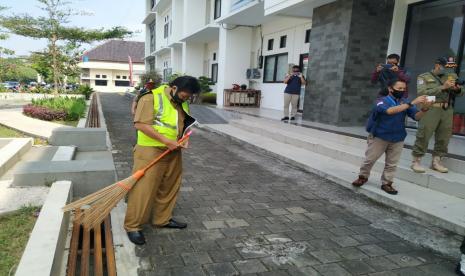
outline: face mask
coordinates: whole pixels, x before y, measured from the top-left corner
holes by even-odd
[[[397,89],[392,89],[392,95],[397,99],[401,99],[403,97],[404,93],[404,91],[396,90]]]
[[[436,71],[436,74],[439,76],[441,76],[445,74],[446,73],[446,69],[445,68],[441,66],[439,70]]]
[[[180,98],[179,97],[177,92],[171,92],[171,95],[174,102],[178,104],[182,104],[184,101]]]

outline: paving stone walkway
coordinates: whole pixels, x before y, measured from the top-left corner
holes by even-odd
[[[379,208],[386,217],[390,217],[390,210],[375,204],[363,197],[322,178],[294,167],[249,146],[238,143],[229,138],[198,129],[183,157],[185,170],[183,184],[174,217],[189,223],[188,229],[180,231],[145,227],[147,244],[136,248],[135,254],[140,258],[139,275],[326,275],[330,276],[345,275],[455,275],[453,261],[405,241],[392,234],[371,225],[369,221],[347,209],[327,199],[328,195],[338,199],[364,202],[368,208]],[[131,98],[120,94],[101,94],[104,113],[114,148],[114,156],[120,178],[126,177],[129,173],[132,160],[131,152],[134,139],[129,110]],[[414,224],[405,219],[406,231],[416,228],[409,225]],[[203,112],[199,106],[193,112]],[[322,189],[326,194],[323,198]]]

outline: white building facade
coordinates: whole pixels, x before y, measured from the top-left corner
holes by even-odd
[[[464,0],[146,0],[146,13],[145,20],[147,37],[145,51],[146,69],[162,71],[166,79],[173,73],[212,77],[215,83],[213,89],[217,94],[217,105],[223,105],[223,91],[237,84],[261,90],[261,108],[282,110],[284,85],[282,81],[292,65],[300,65],[308,80],[307,86],[302,89],[300,104],[304,119],[335,125],[361,125],[365,122],[372,103],[376,97],[378,88],[370,83],[370,75],[376,64],[384,61],[387,54],[398,53],[402,58],[402,65],[406,67],[412,76],[409,95],[416,96],[415,79],[418,74],[430,70],[436,57],[444,55],[457,55],[460,64],[458,72],[463,77],[465,73],[464,50],[465,37]],[[457,98],[456,109],[457,117],[465,113],[465,100]],[[246,73],[248,69],[256,69],[260,74],[248,78]]]

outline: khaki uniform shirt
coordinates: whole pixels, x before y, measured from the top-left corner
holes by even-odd
[[[418,76],[417,85],[417,90],[418,96],[425,95],[432,96],[436,96],[436,103],[447,103],[449,96],[449,91],[442,91],[442,84],[447,80],[447,76],[441,80],[439,77],[435,76],[430,72],[422,74]],[[462,96],[464,92],[462,88],[462,92],[456,94],[456,96]],[[452,76],[455,80],[458,76],[454,74]],[[455,91],[451,93],[456,93]]]
[[[140,98],[137,106],[134,118],[134,123],[141,123],[146,124],[153,125],[154,115],[154,100],[153,93],[148,93]],[[184,127],[184,121],[185,117],[184,112],[181,106],[176,104],[171,101],[172,106],[177,109],[178,113],[178,137],[182,135],[182,131]],[[165,91],[166,96],[171,100],[170,88],[166,88]]]

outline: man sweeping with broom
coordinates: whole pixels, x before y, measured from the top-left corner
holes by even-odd
[[[195,121],[189,114],[188,99],[195,94],[200,92],[200,86],[196,78],[189,76],[182,76],[177,78],[168,85],[163,85],[153,90],[139,96],[134,118],[134,125],[138,132],[136,145],[134,149],[134,164],[133,171],[135,172],[143,168],[155,158],[160,155],[168,149],[172,150],[145,173],[129,191],[124,226],[130,241],[138,245],[144,244],[145,240],[141,226],[149,222],[156,227],[161,227],[181,229],[187,227],[186,223],[175,221],[172,217],[172,212],[176,202],[178,192],[181,184],[182,166],[182,156],[180,148],[187,145],[178,145],[178,140]]]

